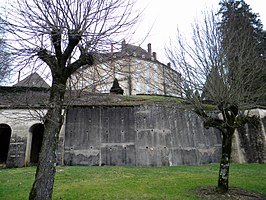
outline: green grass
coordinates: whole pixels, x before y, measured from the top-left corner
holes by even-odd
[[[140,105],[153,103],[157,103],[165,105],[166,104],[180,104],[183,100],[179,98],[175,97],[166,96],[152,95],[131,95],[127,96],[114,96],[116,97],[112,100],[114,101],[108,101],[112,103],[116,102],[120,105],[128,106],[133,105]]]
[[[216,186],[217,180],[218,168],[218,164],[209,164],[211,165],[193,166],[161,167],[111,167],[107,166],[101,167],[87,167],[83,166],[63,167],[58,167],[54,186],[53,199],[57,200],[61,199],[68,200],[106,199],[159,199],[175,199],[186,200],[197,199],[195,192],[196,188],[207,186]],[[35,167],[27,167],[29,168],[7,169],[0,170],[0,200],[22,200],[27,199],[34,177]],[[230,170],[230,187],[238,187],[249,191],[258,192],[266,195],[266,164],[232,164]]]

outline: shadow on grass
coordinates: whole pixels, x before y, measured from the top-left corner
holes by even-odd
[[[222,194],[218,192],[217,191],[215,187],[202,187],[197,190],[196,193],[202,200],[243,200],[266,200],[266,196],[263,196],[262,194],[246,191],[242,189],[236,188],[230,188],[227,194]]]

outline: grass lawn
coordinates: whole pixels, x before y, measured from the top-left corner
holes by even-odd
[[[198,199],[195,193],[196,188],[207,186],[216,186],[218,174],[218,164],[209,164],[211,165],[193,166],[159,167],[131,167],[105,166],[101,167],[75,166],[58,167],[54,186],[53,199],[58,200],[62,199],[66,200],[109,199],[119,200],[120,199],[134,199],[138,200],[147,199],[176,199],[185,200]],[[28,167],[27,168],[5,169],[0,169],[0,200],[23,200],[27,199],[33,181],[36,167]],[[236,187],[250,191],[258,192],[266,196],[266,164],[232,164],[230,170],[230,187]]]

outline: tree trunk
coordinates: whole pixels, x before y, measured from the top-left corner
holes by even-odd
[[[235,129],[231,127],[227,127],[225,133],[223,133],[222,142],[222,154],[220,164],[219,177],[218,181],[218,185],[217,190],[222,193],[226,193],[228,191],[229,185],[228,186],[229,180],[229,171],[231,156],[232,139],[233,135]]]
[[[51,90],[49,104],[49,108],[45,117],[44,126],[44,136],[38,164],[35,176],[35,180],[32,187],[29,197],[30,200],[48,200],[52,199],[52,195],[54,180],[56,169],[55,170],[56,164],[56,151],[59,138],[59,134],[63,123],[63,117],[62,113],[64,96],[65,90],[65,85],[61,84],[53,83]]]

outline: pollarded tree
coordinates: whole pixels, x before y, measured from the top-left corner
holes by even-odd
[[[264,76],[262,70],[262,62],[258,52],[254,53],[257,47],[257,42],[250,42],[250,32],[243,28],[241,32],[227,34],[228,40],[234,39],[235,34],[244,39],[237,43],[231,42],[223,43],[224,36],[220,26],[221,22],[219,16],[213,12],[206,12],[202,23],[195,21],[193,28],[192,41],[186,41],[179,32],[175,44],[172,43],[166,52],[174,67],[181,72],[183,81],[182,88],[183,93],[190,104],[188,107],[202,119],[205,128],[213,127],[219,130],[222,136],[222,153],[220,163],[220,168],[218,178],[218,191],[223,192],[228,192],[229,170],[233,135],[236,129],[248,122],[256,124],[257,120],[256,116],[251,115],[251,110],[257,106],[258,102],[265,92],[265,87],[261,84],[257,84],[256,91],[253,87],[255,83],[262,83]],[[233,67],[228,53],[235,48],[238,52],[238,60]]]
[[[14,47],[10,50],[15,57],[17,68],[24,68],[34,71],[42,67],[46,67],[51,74],[52,80],[48,109],[44,119],[44,136],[35,177],[35,180],[30,193],[29,199],[51,199],[54,181],[56,159],[55,152],[59,138],[59,134],[63,121],[63,106],[67,80],[76,70],[85,65],[91,66],[94,62],[95,55],[104,51],[107,45],[111,43],[113,39],[117,40],[119,36],[124,36],[123,33],[130,30],[138,18],[138,13],[133,11],[134,0],[30,0],[15,0],[13,4],[6,6],[7,18],[7,30],[10,34],[10,38]]]

